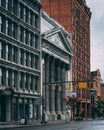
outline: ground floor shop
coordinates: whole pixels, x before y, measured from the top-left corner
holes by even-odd
[[[40,110],[41,98],[39,97],[34,98],[26,97],[27,96],[23,97],[22,94],[19,98],[19,96],[5,95],[0,95],[0,122],[16,121],[18,121],[22,118],[26,118],[28,120],[36,120],[40,119]]]

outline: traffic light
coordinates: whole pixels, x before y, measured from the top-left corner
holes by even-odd
[[[98,84],[94,81],[95,82],[91,82],[91,88],[92,88],[96,89],[97,85]]]
[[[62,86],[59,86],[59,91],[62,91]]]
[[[96,89],[97,85],[97,83],[95,82],[93,82],[93,88]]]
[[[73,91],[73,87],[72,83],[69,83],[68,90]]]

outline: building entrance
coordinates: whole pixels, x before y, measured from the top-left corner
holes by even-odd
[[[6,119],[5,120],[6,115],[5,117],[6,113],[6,108],[5,110],[6,106],[5,96],[4,95],[0,95],[0,122],[4,122]]]

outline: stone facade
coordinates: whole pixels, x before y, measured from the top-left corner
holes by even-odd
[[[51,18],[45,13],[43,11],[42,16],[42,57],[43,60],[42,65],[42,70],[43,84],[42,88],[44,101],[45,108],[44,108],[47,115],[48,120],[51,120],[53,115],[55,116],[55,119],[64,119],[65,117],[66,108],[65,105],[64,100],[63,100],[65,96],[66,90],[68,90],[68,85],[63,82],[68,81],[72,80],[71,79],[71,74],[72,56],[71,37],[71,35],[67,32],[66,32],[64,28]]]

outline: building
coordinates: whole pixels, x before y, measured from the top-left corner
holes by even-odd
[[[66,111],[66,105],[64,101],[64,97],[68,94],[66,93],[68,90],[68,84],[64,82],[67,81],[71,81],[72,69],[72,53],[71,36],[62,26],[44,12],[42,12],[41,24],[42,30],[41,29],[42,37],[41,35],[42,43],[42,74],[43,80],[42,78],[43,84],[42,83],[43,107],[43,111],[47,116],[47,120],[53,120],[53,116],[54,116],[54,120],[61,119],[65,119]]]
[[[95,82],[92,82],[96,84],[94,85],[93,86],[96,91],[96,100],[97,98],[97,97],[101,97],[101,74],[99,69],[98,69],[94,71],[91,71],[91,80]]]
[[[57,21],[70,33],[72,33],[72,37],[73,53],[73,64],[72,69],[73,69],[72,73],[72,77],[73,81],[77,81],[88,80],[90,79],[90,22],[91,14],[90,10],[87,6],[85,0],[46,0],[41,0],[41,1],[43,5],[43,10],[48,13],[50,17],[52,17]]]
[[[101,99],[103,99],[104,101],[104,83],[101,83]]]
[[[40,77],[41,73],[40,66],[41,50],[40,45],[41,47],[40,36],[40,17],[41,3],[37,0],[0,0],[0,122],[11,121],[17,121],[23,117],[25,117],[29,119],[29,120],[40,119],[40,106],[42,102],[40,92],[41,94],[40,81]]]
[[[104,100],[104,83],[102,79],[101,78],[101,73],[99,69],[98,69],[94,71],[91,71],[91,78],[94,83],[92,84],[94,84],[93,87],[95,89],[95,93],[94,98],[95,104],[94,108],[95,106],[95,116],[98,117],[104,116],[104,106],[103,108]]]
[[[90,80],[90,25],[91,13],[89,8],[86,4],[86,1],[84,0],[41,0],[43,6],[42,9],[48,13],[50,17],[52,17],[62,25],[68,32],[72,34],[72,45],[73,51],[72,76],[72,80],[74,81],[73,86],[74,91],[77,91],[77,96],[83,100],[81,105],[80,108],[83,107],[82,109],[86,110],[85,105],[86,97],[88,97],[88,101],[90,99],[89,95],[87,96],[85,96],[85,90],[83,89],[79,89],[76,81],[86,81]]]

